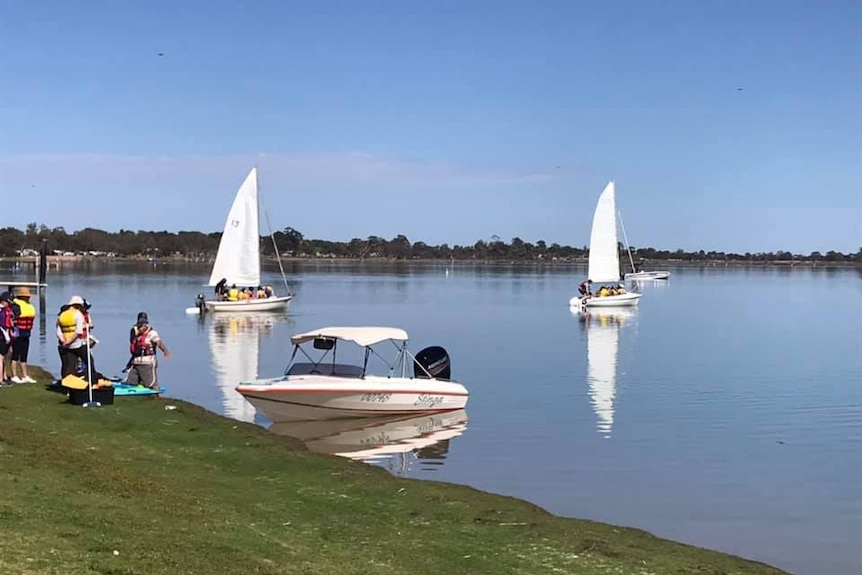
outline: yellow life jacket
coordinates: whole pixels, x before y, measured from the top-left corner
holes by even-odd
[[[237,301],[238,297],[238,292],[237,288],[231,288],[228,293],[228,300],[231,301]]]
[[[68,338],[76,334],[77,321],[76,320],[77,316],[80,312],[74,308],[69,308],[60,314],[57,321],[60,328],[64,336]]]
[[[19,314],[16,320],[16,326],[20,330],[31,330],[33,326],[36,313],[35,307],[28,301],[16,298],[12,302],[17,305],[19,309]]]

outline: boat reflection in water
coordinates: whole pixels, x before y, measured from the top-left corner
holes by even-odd
[[[618,351],[620,330],[637,315],[636,308],[601,308],[571,312],[579,318],[581,325],[587,332],[587,356],[588,370],[587,379],[592,406],[597,418],[597,431],[608,439],[613,430],[618,369]]]
[[[253,422],[256,410],[234,389],[239,382],[253,380],[258,377],[258,360],[261,338],[272,332],[274,324],[283,315],[279,314],[234,314],[218,313],[209,318],[212,322],[208,336],[217,385],[222,394],[223,413],[227,416],[245,422]]]
[[[407,474],[417,462],[425,471],[443,464],[449,449],[450,440],[462,434],[466,429],[468,421],[466,411],[462,409],[454,411],[403,416],[298,421],[288,415],[287,420],[274,421],[268,429],[273,433],[300,439],[312,452],[336,455],[379,465],[398,475]],[[266,403],[257,402],[257,407],[265,416],[270,417]],[[284,415],[284,404],[278,404],[276,414]]]

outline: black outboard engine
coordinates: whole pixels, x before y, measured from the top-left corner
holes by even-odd
[[[428,379],[430,375],[437,379],[450,379],[451,369],[451,364],[449,356],[447,352],[443,347],[437,346],[431,346],[422,350],[415,356],[414,367],[414,377]]]
[[[205,314],[207,310],[205,303],[205,294],[199,293],[195,299],[195,304],[198,308],[201,315]]]

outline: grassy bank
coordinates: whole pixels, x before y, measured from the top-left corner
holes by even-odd
[[[168,399],[117,398],[115,405],[92,408],[70,406],[61,394],[45,391],[48,374],[32,369],[40,383],[0,389],[0,574],[17,575],[41,573],[120,574],[376,573],[437,574],[485,573],[780,574],[772,567],[656,538],[645,532],[555,516],[525,502],[454,485],[397,478],[376,467],[340,458],[312,454],[287,438],[275,436],[258,427],[222,418],[193,405]]]

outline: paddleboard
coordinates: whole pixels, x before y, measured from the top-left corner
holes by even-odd
[[[136,396],[153,395],[166,392],[166,388],[162,387],[157,390],[141,385],[135,385],[123,383],[113,383],[115,397],[116,396]]]
[[[139,396],[154,395],[166,392],[166,388],[162,387],[158,390],[153,389],[142,385],[136,385],[124,383],[118,378],[111,378],[103,382],[107,383],[109,381],[113,387],[115,396]],[[63,381],[54,381],[49,387],[53,390],[66,392],[70,389],[86,389],[87,385],[85,380],[76,376],[66,376]]]

